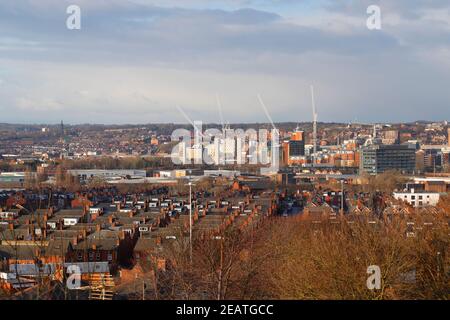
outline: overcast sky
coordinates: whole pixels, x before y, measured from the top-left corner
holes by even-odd
[[[186,122],[175,106],[180,106],[192,119],[219,123],[220,118],[215,95],[220,95],[225,120],[231,122],[268,122],[255,96],[260,93],[274,121],[310,121],[312,117],[309,88],[312,83],[315,87],[319,121],[366,122],[394,122],[420,120],[450,120],[450,0],[142,0],[0,0],[0,122],[31,123],[119,123]],[[75,3],[81,7],[81,30],[67,30],[66,25],[66,7]],[[367,7],[372,4],[379,5],[382,15],[382,30],[370,30],[366,27]]]

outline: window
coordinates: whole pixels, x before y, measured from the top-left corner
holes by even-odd
[[[101,260],[101,254],[102,253],[98,252],[96,254],[96,260],[99,261]]]
[[[93,261],[94,257],[94,252],[90,251],[92,252],[89,252],[89,261]]]
[[[82,252],[78,252],[77,255],[77,259],[78,261],[82,261],[83,259],[83,253]]]

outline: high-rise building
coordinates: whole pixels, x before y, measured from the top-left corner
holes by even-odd
[[[407,145],[378,145],[374,144],[362,148],[360,154],[361,159],[360,162],[360,171],[372,174],[378,174],[390,170],[398,170],[402,172],[411,172],[415,171],[416,159],[415,149]]]
[[[416,151],[416,171],[419,172],[424,172],[425,168],[425,153],[423,150],[420,150]]]
[[[399,143],[400,139],[399,131],[397,130],[386,130],[382,132],[382,140],[383,144],[395,144]]]
[[[289,141],[283,141],[282,144],[281,163],[286,166],[289,165]]]
[[[291,134],[291,140],[298,141],[303,141],[304,139],[304,131],[297,130],[295,131]]]
[[[289,143],[289,157],[293,157],[304,156],[305,154],[305,144],[303,140],[290,140]]]
[[[297,129],[291,134],[291,138],[289,142],[289,157],[295,157],[304,156],[305,154],[305,146],[304,135],[304,131],[302,131]]]
[[[65,133],[64,128],[64,124],[62,119],[61,121],[60,128],[60,132],[61,138],[64,138]]]

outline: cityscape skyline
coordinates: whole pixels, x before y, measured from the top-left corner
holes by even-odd
[[[56,123],[63,119],[68,123],[103,123],[110,124],[183,122],[176,106],[181,105],[192,119],[201,119],[205,122],[220,122],[215,96],[220,95],[225,120],[234,123],[267,121],[255,97],[261,93],[275,122],[311,120],[309,86],[315,85],[319,120],[325,121],[377,123],[382,122],[411,122],[420,119],[434,121],[449,119],[450,94],[445,83],[450,83],[449,4],[445,1],[398,1],[394,4],[389,1],[336,2],[332,1],[151,1],[76,1],[81,10],[81,30],[66,29],[67,9],[72,1],[2,1],[0,6],[0,103],[3,123]],[[372,3],[381,7],[382,30],[369,30],[365,24],[369,16],[366,11]]]
[[[67,122],[63,120],[64,125],[75,126],[81,126],[85,125],[92,126],[117,126],[121,127],[128,126],[164,125],[187,126],[192,126],[189,122],[180,120],[181,121],[153,122],[118,123],[96,122]],[[408,124],[423,123],[421,124],[430,123],[447,123],[450,121],[443,119],[439,119],[434,121],[421,119],[422,120],[382,122],[384,121],[376,122],[348,121],[349,122],[335,121],[317,121],[318,124],[329,125],[327,124],[348,125],[360,125],[364,126],[379,125],[391,125]],[[60,126],[61,120],[55,120],[55,122],[0,122],[0,125],[23,126]],[[271,123],[267,121],[262,121],[258,122],[254,121],[230,122],[226,122],[231,126],[243,124],[248,125],[260,125],[271,126]],[[274,124],[277,125],[281,124],[286,125],[296,124],[307,125],[312,125],[313,121],[275,121]],[[213,121],[209,122],[203,122],[203,125],[214,126],[221,126],[220,121]]]
[[[158,310],[167,315],[207,318],[242,316],[280,317],[304,309],[304,301],[337,301],[346,301],[390,301],[449,300],[450,294],[450,0],[0,0],[0,301],[48,300],[152,301],[142,314]]]

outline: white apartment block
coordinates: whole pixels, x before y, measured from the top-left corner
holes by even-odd
[[[440,194],[436,192],[417,192],[413,189],[408,192],[394,192],[393,195],[395,199],[404,201],[415,207],[434,206],[438,203],[440,198]]]

